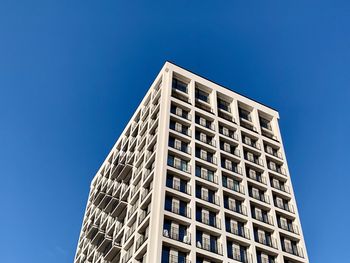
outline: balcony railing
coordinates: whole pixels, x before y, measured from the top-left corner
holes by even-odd
[[[197,241],[197,247],[214,253],[221,255],[223,254],[222,247],[221,243],[217,242],[211,242],[211,240],[207,238],[203,238],[202,236],[202,241]]]
[[[182,242],[186,244],[191,244],[191,236],[189,232],[187,230],[184,234],[180,234],[179,228],[175,227],[171,227],[170,229],[164,229],[163,232],[163,236],[169,238],[173,239],[174,240]]]
[[[243,139],[243,143],[247,145],[257,149],[260,150],[261,148],[259,143],[247,137],[244,137]]]
[[[191,115],[187,112],[183,110],[181,111],[176,110],[172,109],[171,108],[171,113],[172,113],[178,116],[188,120],[191,120]]]
[[[215,147],[216,145],[215,140],[212,138],[208,139],[208,137],[196,136],[196,139],[202,142]]]
[[[253,191],[250,190],[249,193],[250,197],[251,197],[258,200],[268,204],[270,204],[269,198],[267,194],[257,193]]]
[[[229,130],[229,131],[226,130],[221,127],[220,126],[219,133],[225,136],[235,140],[238,141],[238,137],[237,133],[234,132]]]
[[[238,251],[233,251],[232,256],[229,256],[229,258],[231,258],[237,261],[244,263],[251,263],[252,261],[251,256],[250,254],[250,258],[246,252],[242,253]]]
[[[240,157],[240,153],[239,149],[235,148],[230,146],[231,147],[226,147],[221,145],[220,148],[222,150],[226,152],[236,156],[239,157]]]
[[[187,183],[186,186],[181,186],[181,184],[175,183],[174,182],[171,184],[167,184],[167,186],[171,188],[180,192],[185,193],[189,195],[191,195],[191,185]]]
[[[285,223],[281,223],[279,220],[279,227],[284,230],[297,234],[299,234],[300,233],[297,225],[295,224]]]
[[[274,225],[273,218],[271,215],[267,214],[258,214],[253,212],[252,215],[253,218],[257,220],[265,223],[270,225]]]
[[[252,174],[248,172],[247,174],[248,178],[249,178],[258,182],[262,183],[266,185],[267,184],[266,181],[265,177],[263,175],[259,174]]]
[[[282,249],[283,251],[300,257],[304,258],[303,248],[302,250],[302,248],[298,246],[294,246],[286,245],[282,242]]]
[[[260,157],[245,155],[245,160],[247,160],[256,164],[260,166],[264,166],[264,162],[263,161]]]
[[[190,136],[191,136],[191,130],[185,126],[183,126],[171,125],[170,128],[171,129],[185,135]]]
[[[126,242],[135,231],[136,229],[135,225],[134,225],[130,228],[129,229],[125,234],[125,240]]]
[[[191,209],[188,207],[183,208],[185,209],[180,209],[180,207],[178,206],[173,205],[169,208],[166,207],[166,210],[172,212],[172,213],[187,217],[187,218],[191,218]]]
[[[212,173],[211,173],[199,172],[201,173],[196,173],[196,176],[206,180],[212,182],[216,184],[218,184],[218,176]]]
[[[196,119],[196,124],[198,124],[203,127],[207,128],[211,130],[215,130],[215,126],[213,122],[205,121],[205,122],[197,120]]]
[[[203,160],[204,160],[213,164],[217,164],[217,160],[216,157],[211,155],[200,153],[201,154],[196,154],[196,158],[197,157]]]
[[[148,210],[143,210],[140,215],[139,220],[139,224],[141,224],[150,212],[150,209],[146,209]]]
[[[220,200],[218,195],[214,195],[210,196],[206,194],[204,194],[200,192],[197,196],[199,198],[203,200],[211,203],[216,205],[220,205]]]
[[[278,202],[277,202],[275,198],[274,202],[275,206],[279,208],[289,212],[294,213],[294,209],[293,205],[292,205],[288,203],[282,202],[284,203]]]
[[[240,236],[248,239],[250,238],[249,229],[245,227],[237,227],[231,228],[233,227],[228,227],[226,230],[226,231],[238,236]]]
[[[276,150],[272,149],[272,150],[268,148],[265,147],[265,152],[282,160],[283,158],[282,153]]]
[[[259,243],[273,248],[277,248],[277,243],[275,239],[271,237],[262,236],[260,235],[256,235],[255,237],[255,241]]]
[[[188,145],[184,143],[178,144],[179,143],[170,144],[169,142],[169,146],[175,149],[188,154],[191,154],[191,147]]]
[[[182,257],[180,257],[173,255],[169,255],[169,257],[168,262],[165,263],[191,263],[191,261]]]
[[[236,212],[243,215],[247,215],[247,210],[245,206],[243,205],[235,205],[237,206],[231,205],[230,203],[224,207],[234,212]]]
[[[223,161],[222,160],[221,165],[222,167],[226,169],[236,173],[238,174],[242,174],[242,168],[240,167],[235,163],[231,162],[232,163]]]
[[[236,192],[244,194],[244,186],[239,184],[240,183],[238,183],[223,181],[223,186],[227,188]]]
[[[171,94],[173,97],[183,101],[187,103],[190,103],[190,101],[188,97],[187,91],[186,91],[183,89],[182,88],[180,89],[176,87],[172,87],[172,94]]]
[[[271,184],[273,188],[274,188],[287,193],[290,193],[289,187],[287,185],[283,184],[278,184],[272,181],[272,184]]]
[[[279,167],[275,165],[273,165],[270,163],[268,163],[268,168],[273,171],[283,175],[287,175],[286,171],[283,167]]]
[[[136,250],[134,251],[137,251],[142,245],[142,243],[143,245],[148,238],[148,234],[147,236],[141,235],[140,236],[137,240],[136,243]]]
[[[173,160],[175,161],[168,161],[168,165],[184,172],[189,173],[191,172],[190,164],[182,162],[178,160]]]
[[[221,229],[221,222],[220,218],[216,217],[204,217],[202,216],[199,221],[200,222],[207,225],[212,226],[216,228]]]

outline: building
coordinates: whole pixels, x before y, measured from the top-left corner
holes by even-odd
[[[151,263],[227,263],[231,262],[258,263],[309,263],[278,124],[279,115],[276,110],[234,92],[167,61],[91,183],[91,187],[74,263],[136,262]]]

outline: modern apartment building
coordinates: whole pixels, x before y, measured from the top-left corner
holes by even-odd
[[[279,113],[273,109],[221,86],[167,61],[94,178],[91,187],[74,263],[137,263],[232,263],[236,262],[251,263],[309,263],[278,123]]]

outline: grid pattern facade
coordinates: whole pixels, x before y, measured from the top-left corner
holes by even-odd
[[[278,124],[278,113],[274,110],[209,81],[167,61],[125,129],[91,183],[91,187],[74,263],[140,262],[145,263],[226,263],[233,262],[256,263],[308,263],[308,259]]]

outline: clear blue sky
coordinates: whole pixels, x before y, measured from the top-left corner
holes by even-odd
[[[350,1],[324,0],[267,1],[194,1],[95,1],[37,0],[25,1],[1,0],[0,5],[0,166],[1,172],[0,261],[6,263],[72,263],[91,180],[164,62],[169,59],[187,68],[279,110],[281,118],[280,123],[310,258],[314,263],[348,262],[350,204],[349,192],[350,176],[345,166],[349,159],[349,138],[344,136],[349,130],[350,68]]]

